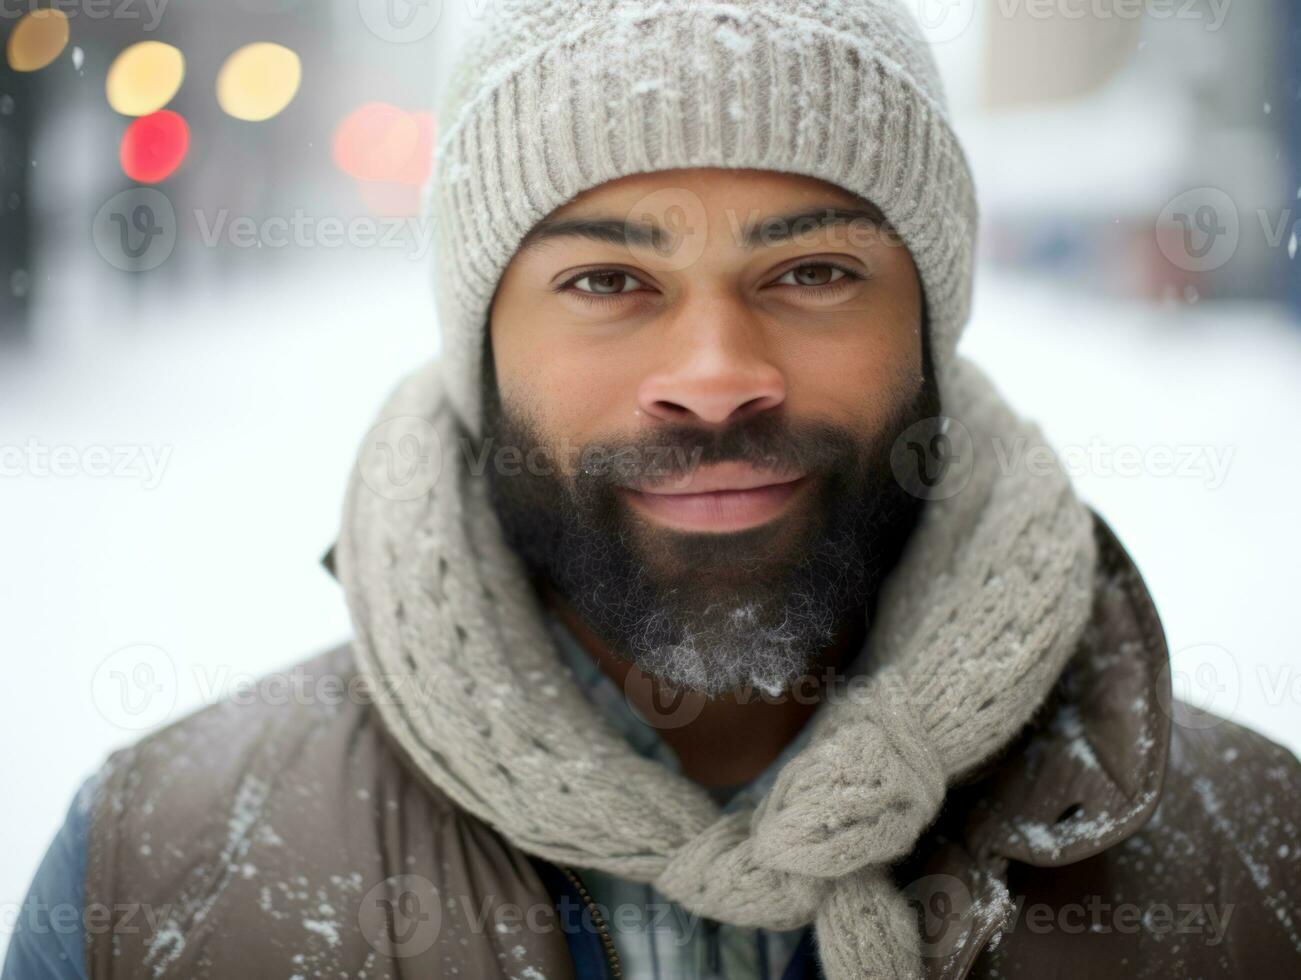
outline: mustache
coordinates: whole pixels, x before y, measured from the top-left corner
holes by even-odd
[[[829,423],[813,421],[796,422],[777,415],[755,417],[720,430],[682,424],[667,424],[647,433],[616,440],[604,439],[585,445],[575,481],[586,485],[644,486],[685,480],[699,467],[722,463],[741,463],[774,474],[777,478],[832,471],[852,464],[860,455],[860,443],[850,432]]]

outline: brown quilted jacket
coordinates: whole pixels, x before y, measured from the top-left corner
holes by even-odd
[[[109,757],[92,816],[86,883],[88,972],[91,978],[391,977],[562,980],[577,975],[566,924],[595,933],[605,976],[620,976],[607,925],[584,908],[581,872],[531,860],[426,782],[389,739],[374,708],[359,696],[346,644],[265,679],[256,698],[230,698],[203,708]],[[1049,699],[1010,747],[949,794],[937,821],[893,873],[918,911],[929,978],[1271,978],[1301,975],[1301,766],[1293,753],[1248,729],[1172,700],[1167,646],[1154,607],[1135,566],[1100,518],[1095,522],[1101,557],[1091,623]],[[581,907],[567,910],[554,882],[568,882]]]

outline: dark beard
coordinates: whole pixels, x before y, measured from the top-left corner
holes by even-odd
[[[520,459],[546,462],[505,473],[497,464],[486,467],[490,496],[508,541],[534,575],[548,580],[613,652],[671,686],[716,696],[752,685],[774,696],[815,667],[850,616],[866,617],[916,522],[923,502],[896,481],[889,459],[898,435],[914,422],[939,415],[939,399],[928,355],[920,391],[878,432],[865,438],[823,422],[796,422],[777,413],[763,413],[721,432],[670,424],[633,439],[583,446],[575,473],[573,459],[560,459],[545,446],[537,422],[525,412],[503,408],[488,344],[484,346],[484,436],[490,459],[502,447],[518,447]],[[729,533],[691,533],[650,525],[621,501],[616,490],[644,474],[670,480],[701,464],[739,460],[760,467],[811,473],[814,483],[778,518],[757,527]]]

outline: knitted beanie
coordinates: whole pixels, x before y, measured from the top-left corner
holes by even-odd
[[[436,296],[442,338],[441,369],[447,393],[470,433],[480,433],[480,374],[483,337],[497,285],[523,239],[537,222],[585,191],[628,174],[703,167],[759,169],[803,175],[828,181],[875,204],[910,251],[924,287],[935,366],[942,384],[970,307],[977,214],[970,168],[947,119],[944,95],[933,58],[903,0],[493,0],[459,51],[439,108],[439,138],[424,207],[435,224]]]

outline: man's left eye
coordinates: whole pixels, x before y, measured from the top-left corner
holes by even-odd
[[[613,296],[637,291],[635,287],[643,285],[638,279],[628,273],[616,270],[587,273],[574,279],[569,285],[577,288],[579,283],[587,283],[588,287],[575,289],[577,292],[598,297]]]
[[[778,280],[776,284],[810,287],[827,286],[852,275],[849,271],[830,264],[810,264],[791,269]]]

